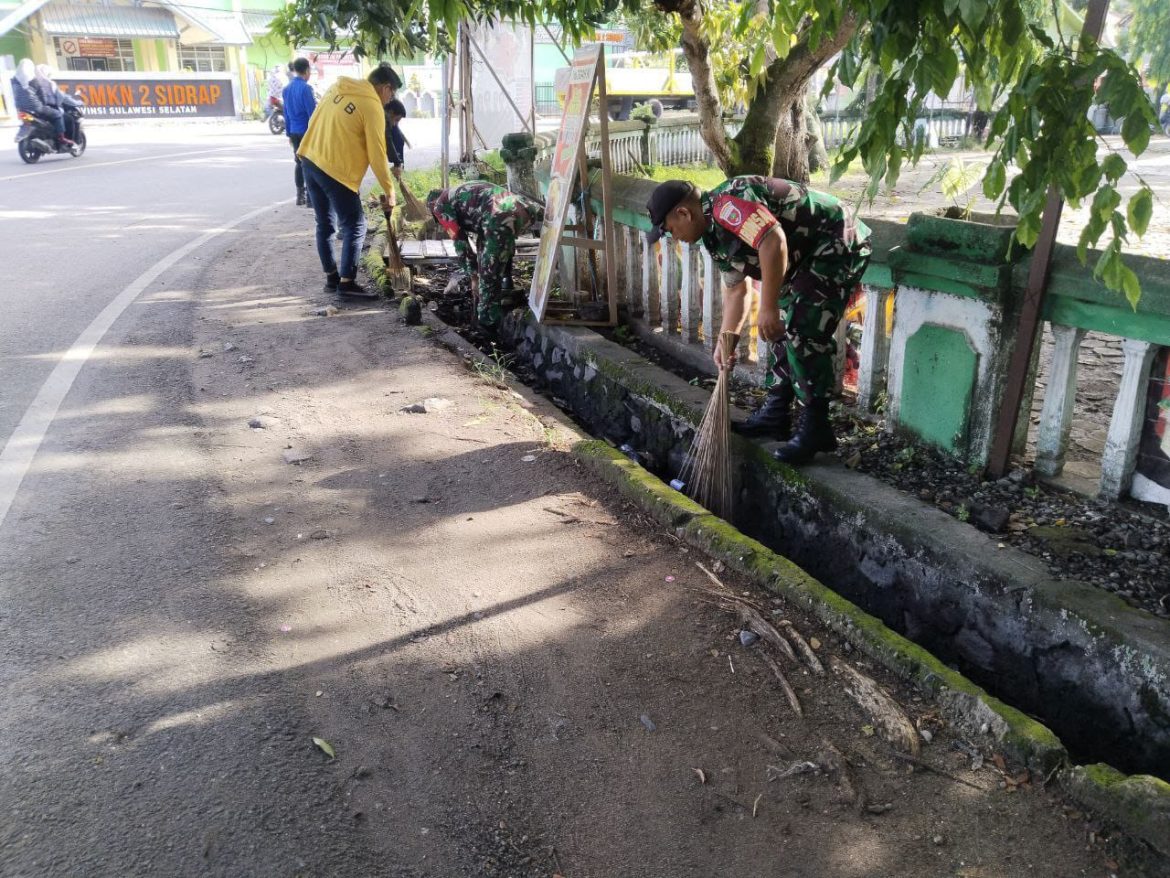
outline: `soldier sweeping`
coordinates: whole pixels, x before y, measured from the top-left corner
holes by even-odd
[[[738,332],[744,317],[748,277],[762,281],[757,330],[772,346],[775,380],[762,407],[737,428],[740,433],[790,441],[774,453],[777,459],[794,464],[806,463],[820,452],[837,448],[827,409],[834,382],[835,329],[871,255],[868,227],[853,218],[837,198],[783,179],[741,175],[705,192],[681,179],[665,182],[655,189],[646,205],[653,227],[651,241],[666,234],[692,244],[701,240],[723,275],[723,331]],[[791,432],[791,407],[795,398],[804,406],[796,435]],[[719,369],[731,369],[735,362],[722,362],[717,344],[714,358]]]
[[[434,189],[427,196],[427,208],[455,242],[456,253],[470,278],[473,292],[478,288],[477,319],[481,328],[490,332],[496,331],[502,317],[501,300],[512,288],[512,263],[517,235],[543,223],[544,209],[538,202],[488,182],[471,181],[447,190]],[[476,250],[472,249],[470,238],[473,234],[476,239]]]

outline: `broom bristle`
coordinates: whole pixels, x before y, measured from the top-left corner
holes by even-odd
[[[729,445],[730,423],[729,403],[730,387],[728,370],[720,370],[714,391],[694,438],[680,477],[684,483],[689,496],[720,517],[729,518],[733,510],[733,484]],[[725,363],[731,356],[739,340],[739,335],[732,332],[722,332],[718,340]]]

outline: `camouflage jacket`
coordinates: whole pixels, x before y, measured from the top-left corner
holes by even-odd
[[[833,259],[851,255],[869,239],[870,231],[862,222],[854,220],[845,206],[834,196],[816,191],[787,180],[757,176],[733,177],[702,195],[702,207],[709,226],[701,240],[723,275],[723,282],[731,287],[747,277],[761,278],[758,246],[767,231],[779,224],[787,239],[788,275],[813,259]]]
[[[544,208],[538,202],[494,184],[483,181],[469,181],[445,191],[434,205],[433,212],[437,220],[455,242],[456,253],[470,272],[476,270],[475,255],[470,246],[469,235],[481,237],[493,226],[510,228],[516,236],[530,226],[537,226],[543,222]],[[525,227],[517,228],[516,224],[521,207],[528,213],[529,222]]]

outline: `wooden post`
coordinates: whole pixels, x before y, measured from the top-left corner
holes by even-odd
[[[599,53],[598,65],[599,111],[600,120],[603,222],[603,241],[605,245],[606,293],[609,304],[609,317],[611,324],[616,325],[618,319],[616,261],[613,257],[614,241],[614,234],[612,200],[612,175],[608,124],[607,97],[604,50]]]

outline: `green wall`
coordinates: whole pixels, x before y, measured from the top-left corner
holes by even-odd
[[[12,55],[15,61],[19,62],[22,58],[29,57],[31,53],[27,40],[19,34],[11,31],[10,33],[0,38],[0,55]]]
[[[900,425],[913,431],[923,439],[953,453],[961,453],[966,450],[970,408],[977,375],[978,357],[961,331],[928,324],[919,329],[906,343],[899,421]]]

